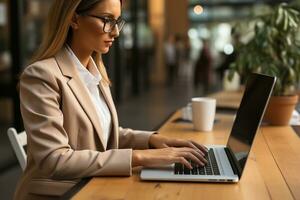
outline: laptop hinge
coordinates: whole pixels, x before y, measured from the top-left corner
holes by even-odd
[[[233,170],[234,174],[238,175],[239,178],[241,178],[241,170],[239,166],[238,167],[238,163],[234,157],[232,151],[227,147],[224,148],[224,149],[226,153],[229,160],[231,166]]]

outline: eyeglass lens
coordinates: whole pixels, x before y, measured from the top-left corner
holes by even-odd
[[[115,27],[117,25],[119,31],[121,31],[125,23],[126,22],[122,19],[114,20],[115,19],[110,19],[106,21],[104,27],[104,32],[111,32]]]

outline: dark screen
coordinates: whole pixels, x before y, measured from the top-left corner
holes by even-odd
[[[238,168],[240,176],[241,175],[245,166],[248,155],[256,133],[259,126],[264,113],[265,108],[268,102],[269,97],[271,93],[275,82],[275,78],[273,77],[257,74],[252,74],[247,81],[245,91],[239,108],[231,131],[231,134],[228,141],[227,146],[231,151],[234,157],[235,162]]]

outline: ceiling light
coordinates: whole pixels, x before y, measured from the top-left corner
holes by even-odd
[[[197,16],[198,15],[202,14],[204,9],[203,8],[201,5],[196,5],[194,8],[194,12]]]

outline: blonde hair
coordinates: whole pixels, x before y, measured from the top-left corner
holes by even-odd
[[[30,64],[34,63],[34,62],[46,59],[52,57],[59,52],[60,49],[62,48],[69,38],[71,33],[70,27],[70,23],[74,14],[78,12],[82,13],[87,12],[95,6],[95,5],[104,0],[55,0],[55,1],[49,11],[48,20],[46,25],[42,43],[30,61]],[[103,63],[102,58],[100,53],[94,52],[92,56],[102,76],[106,83],[110,85],[111,83],[107,75],[106,70]]]

